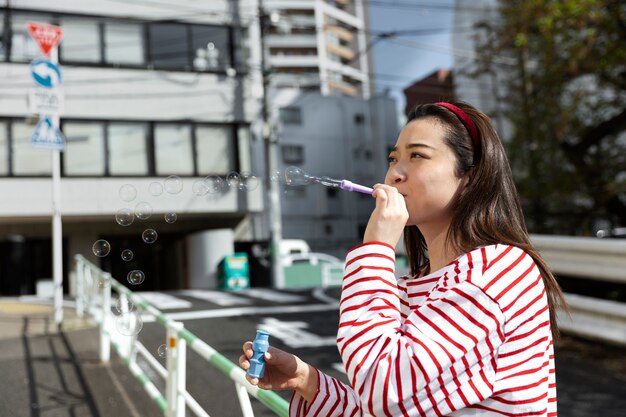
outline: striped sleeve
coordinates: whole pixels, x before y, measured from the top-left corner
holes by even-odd
[[[310,403],[306,402],[303,397],[295,392],[291,398],[289,408],[289,417],[328,417],[361,416],[358,400],[352,389],[340,381],[323,373],[318,370],[319,387],[315,396]]]
[[[347,256],[340,307],[340,321],[338,335],[338,347],[350,381],[363,412],[378,416],[440,416],[482,401],[492,395],[495,376],[496,350],[502,344],[504,316],[497,303],[469,280],[455,279],[447,280],[445,285],[433,291],[426,302],[414,307],[404,320],[401,314],[401,299],[394,274],[395,253],[393,248],[385,244],[372,242],[353,249]]]

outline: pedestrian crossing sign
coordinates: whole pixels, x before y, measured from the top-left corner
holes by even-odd
[[[60,130],[56,127],[54,125],[49,116],[43,116],[37,125],[31,139],[31,143],[33,147],[38,148],[57,150],[64,151],[65,147],[65,138]]]

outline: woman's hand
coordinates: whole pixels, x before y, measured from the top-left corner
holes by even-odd
[[[383,242],[395,247],[402,235],[405,226],[409,216],[404,197],[396,188],[386,185],[380,184],[376,184],[372,196],[376,198],[376,206],[369,219],[363,239],[364,243],[375,241]]]
[[[309,403],[314,397],[318,390],[319,384],[317,372],[314,367],[302,361],[301,359],[294,355],[270,346],[268,350],[265,354],[265,369],[263,379],[253,378],[246,375],[246,379],[252,384],[264,389],[273,390],[285,390],[292,389],[299,393]],[[248,341],[243,344],[243,355],[240,356],[239,361],[240,367],[245,370],[249,369],[250,365],[249,359],[253,356],[252,342]]]

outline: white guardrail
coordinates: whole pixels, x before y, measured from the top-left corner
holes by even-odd
[[[563,236],[531,235],[531,240],[557,276],[561,275],[608,282],[626,283],[626,239],[605,239]],[[569,315],[563,312],[558,313],[559,325],[563,332],[622,345],[626,345],[626,303],[611,301],[574,294],[564,294],[570,309]]]
[[[243,417],[254,417],[249,395],[255,397],[277,415],[283,417],[288,417],[288,402],[273,392],[261,389],[248,383],[243,370],[183,327],[183,323],[170,319],[143,299],[112,278],[111,274],[103,271],[80,255],[76,255],[76,311],[80,318],[86,313],[98,323],[100,330],[100,360],[107,363],[110,359],[110,346],[113,345],[130,370],[166,417],[184,417],[187,407],[196,415],[202,417],[210,417],[186,389],[186,349],[190,348],[234,382]],[[142,321],[139,317],[127,310],[118,315],[113,314],[111,299],[111,291],[118,292],[121,301],[130,300],[136,308],[141,310],[141,314],[154,316],[156,322],[166,327],[166,365],[165,368],[137,338],[137,332],[133,332],[133,327]],[[136,362],[138,353],[165,381],[165,396],[161,393]],[[127,334],[121,334],[119,326],[128,330]],[[122,307],[129,304],[122,302]]]

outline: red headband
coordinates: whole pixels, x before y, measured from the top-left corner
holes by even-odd
[[[479,145],[479,141],[477,128],[473,122],[465,112],[460,108],[450,103],[446,102],[437,102],[433,104],[449,109],[458,117],[465,127],[470,135],[475,149],[478,149]]]

